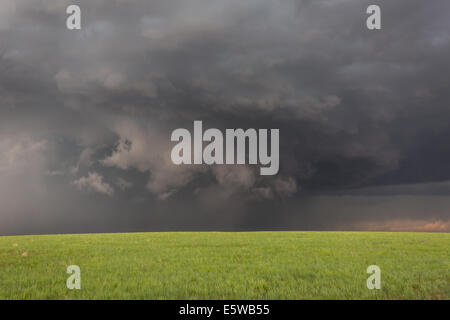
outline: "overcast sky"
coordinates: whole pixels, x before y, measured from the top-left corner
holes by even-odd
[[[446,0],[363,1],[359,0],[161,0],[157,1],[137,0],[0,0],[0,234],[190,230],[337,230],[450,231],[450,2]],[[183,127],[192,130],[194,120],[202,120],[204,128],[280,128],[280,170],[277,176],[260,177],[258,166],[174,166],[170,159],[172,130]],[[82,11],[82,31],[69,31],[66,27],[66,6],[79,3]],[[382,30],[372,32],[366,28],[366,9],[369,4],[379,4],[382,10]]]

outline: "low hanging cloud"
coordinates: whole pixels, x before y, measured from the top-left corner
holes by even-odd
[[[110,167],[115,167],[124,170],[128,170],[134,168],[148,175],[147,189],[161,199],[165,199],[182,187],[190,183],[197,173],[205,170],[205,168],[194,166],[177,166],[172,163],[170,157],[171,146],[168,142],[168,135],[164,136],[161,132],[150,126],[142,127],[131,121],[118,121],[111,129],[120,137],[116,144],[112,153],[108,156],[100,161],[103,166]]]
[[[293,196],[298,190],[296,181],[291,177],[279,176],[272,178],[261,177],[256,171],[258,170],[247,165],[230,166],[224,165],[211,167],[211,172],[220,188],[215,191],[217,192],[221,192],[230,196],[236,194],[245,195],[248,200],[255,200],[280,198]]]
[[[213,166],[201,165],[176,165],[171,162],[170,154],[173,143],[167,143],[169,135],[155,126],[141,126],[131,121],[117,121],[111,128],[120,137],[110,155],[100,161],[100,164],[106,167],[115,167],[126,171],[134,168],[148,175],[147,189],[160,199],[165,200],[178,191],[202,177],[213,176],[214,180],[206,184],[217,184],[222,192],[229,194],[239,194],[255,201],[255,195],[264,198],[272,198],[276,196],[292,196],[297,190],[296,181],[291,177],[277,177],[273,179],[261,177],[256,174],[255,168],[247,165],[217,165]],[[209,187],[207,186],[197,186],[197,190]]]
[[[107,183],[103,181],[103,176],[102,176],[95,172],[89,172],[87,177],[82,177],[74,181],[73,180],[73,184],[79,188],[81,190],[86,189],[84,190],[92,191],[111,196],[114,194],[114,189]]]

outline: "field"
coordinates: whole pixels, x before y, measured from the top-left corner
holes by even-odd
[[[320,232],[256,232],[248,233],[185,232],[179,233],[145,233],[30,236],[0,237],[0,299],[450,299],[450,234],[410,233]],[[66,268],[70,265],[78,265],[81,269],[81,290],[68,290],[66,286]],[[381,290],[368,290],[366,286],[366,270],[369,265],[378,265],[381,269]]]

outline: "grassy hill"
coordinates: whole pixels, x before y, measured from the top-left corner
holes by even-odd
[[[450,299],[450,234],[410,233],[320,232],[265,232],[243,233],[184,232],[180,233],[145,233],[30,236],[0,237],[0,299]],[[81,269],[81,290],[68,290],[66,286],[66,268],[70,265],[78,265]],[[366,286],[366,270],[369,265],[378,265],[381,269],[381,290],[368,290]]]

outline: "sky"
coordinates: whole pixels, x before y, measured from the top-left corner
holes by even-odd
[[[359,0],[152,0],[0,0],[0,235],[22,234],[202,230],[232,231],[255,230],[361,230],[450,232],[450,2],[446,0],[363,1]],[[193,120],[202,120],[204,128],[280,129],[280,170],[276,176],[259,176],[259,165],[174,165],[171,161],[171,132],[179,127],[193,130]],[[368,30],[366,26],[368,4],[378,4],[381,8],[382,30]],[[66,8],[72,4],[80,5],[82,15],[82,30],[68,30]]]

